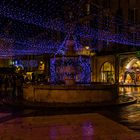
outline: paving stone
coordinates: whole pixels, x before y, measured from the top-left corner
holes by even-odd
[[[140,135],[134,132],[126,127],[111,120],[101,115],[96,113],[91,113],[93,114],[87,114],[67,115],[46,116],[30,117],[28,117],[16,118],[0,124],[0,139],[9,140],[94,140],[132,140],[140,138]]]

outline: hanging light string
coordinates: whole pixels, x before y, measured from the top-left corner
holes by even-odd
[[[53,31],[64,32],[62,33],[67,34],[70,32],[74,34],[74,40],[76,45],[75,44],[76,49],[79,49],[80,45],[79,41],[75,38],[88,39],[92,39],[92,40],[96,38],[99,40],[111,42],[121,44],[137,46],[140,46],[140,41],[138,38],[140,38],[140,33],[136,32],[137,36],[137,39],[132,39],[130,34],[124,33],[120,33],[116,34],[109,31],[103,30],[105,29],[92,28],[85,25],[80,25],[66,24],[63,19],[58,17],[53,19],[47,18],[44,20],[43,16],[38,11],[38,13],[34,11],[35,10],[30,11],[30,7],[26,12],[25,10],[18,7],[13,7],[12,3],[16,3],[15,1],[11,1],[7,6],[4,2],[0,4],[0,15],[6,17],[10,19],[17,20],[18,22],[22,22],[23,26],[27,29],[23,31],[20,28],[15,31],[17,35],[16,36],[10,35],[6,33],[0,32],[0,37],[6,42],[7,42],[11,43],[10,48],[5,47],[1,47],[1,49],[5,49],[4,50],[0,52],[2,56],[3,55],[19,55],[32,54],[30,53],[37,54],[41,54],[46,53],[50,54],[53,53],[55,54],[60,53],[64,53],[64,42],[56,41],[52,41],[51,39],[47,39],[46,41],[39,39],[41,40],[35,42],[33,41],[34,37],[26,38],[26,31],[30,33],[28,34],[37,33],[42,30],[50,29]],[[115,22],[116,19],[112,17],[110,21],[109,27],[110,27],[117,22]],[[32,24],[42,28],[43,29],[37,29],[37,27],[34,27],[32,32],[30,29],[30,26],[26,26]],[[102,25],[102,21],[99,17],[96,22],[100,25]],[[129,23],[125,24],[127,25],[122,26],[127,29]],[[117,18],[118,23],[122,24],[120,20],[118,19]],[[13,22],[14,23],[12,23],[15,27],[17,23]],[[95,12],[94,16],[99,16]],[[52,9],[52,5],[48,11]],[[36,5],[32,5],[33,8]],[[60,3],[56,3],[56,5],[58,4]]]
[[[60,21],[61,20],[51,19],[47,19],[47,22],[44,22],[44,19],[39,15],[34,14],[30,12],[29,11],[25,12],[22,10],[16,7],[17,8],[9,7],[11,8],[4,6],[6,5],[0,5],[0,14],[4,15],[4,16],[12,18],[18,20],[22,21],[29,24],[34,24],[42,27],[51,29],[59,31],[66,32],[68,31],[68,26],[66,29],[65,24],[62,20]],[[104,36],[105,36],[109,38],[108,41],[116,42],[117,43],[119,42],[121,44],[134,45],[136,45],[134,44],[139,45],[139,41],[138,43],[133,43],[133,41],[129,41],[127,38],[126,40],[124,35],[120,34],[121,35],[111,35],[111,33],[110,32],[109,36],[106,36],[109,34],[105,32],[100,30],[100,34],[102,35],[99,35],[99,39],[102,40],[106,40]],[[93,31],[90,35],[90,31],[85,37],[89,36],[87,37],[95,37],[91,35],[94,35],[94,33]],[[100,20],[100,17],[98,20],[99,25],[100,24],[102,24]],[[111,19],[110,23],[114,24],[114,18],[113,21]],[[83,32],[78,33],[81,35],[83,35]],[[81,27],[81,30],[83,30],[83,27]],[[86,31],[88,30],[84,31],[84,32],[88,32]],[[92,29],[93,28],[89,29],[92,30]],[[114,39],[109,39],[112,38]],[[121,37],[123,36],[123,38]],[[84,28],[85,30],[85,27]]]

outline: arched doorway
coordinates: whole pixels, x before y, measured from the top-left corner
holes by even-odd
[[[119,79],[122,84],[139,84],[140,82],[140,59],[139,59],[136,57],[131,57],[133,58],[129,58],[125,63],[123,67],[123,70],[120,75],[120,79]]]
[[[114,68],[113,65],[109,62],[105,62],[101,67],[101,73],[100,77],[101,75],[100,80],[101,82],[112,83],[112,84],[116,81],[114,80],[115,78]]]

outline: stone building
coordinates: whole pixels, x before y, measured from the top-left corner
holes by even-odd
[[[40,64],[45,63],[44,71],[50,75],[49,69],[50,65],[49,60],[52,55],[59,52],[63,53],[64,46],[61,49],[62,44],[64,44],[67,34],[71,34],[75,40],[82,48],[79,53],[80,54],[90,56],[91,62],[91,70],[92,68],[91,81],[94,82],[100,82],[113,83],[122,81],[121,78],[125,73],[127,71],[131,72],[131,70],[127,70],[124,68],[128,63],[132,65],[131,68],[139,73],[139,58],[140,34],[140,0],[88,0],[84,0],[80,1],[74,0],[68,1],[64,0],[59,2],[50,2],[47,6],[47,2],[38,2],[38,3],[31,1],[14,2],[10,2],[10,7],[8,7],[9,3],[5,2],[1,8],[2,9],[5,7],[5,13],[1,9],[0,13],[5,16],[1,18],[5,25],[2,31],[4,31],[0,41],[1,47],[1,57],[4,57],[4,61],[2,60],[1,67],[7,67],[11,65],[20,65],[22,64],[26,71],[38,71],[40,67]],[[133,64],[128,62],[134,58]],[[129,81],[129,76],[127,76],[125,81]],[[14,10],[19,12],[14,13]],[[49,47],[51,43],[52,47]]]

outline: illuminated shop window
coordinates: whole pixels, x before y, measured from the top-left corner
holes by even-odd
[[[113,83],[112,84],[114,83],[114,77],[115,77],[114,73],[114,69],[112,64],[108,62],[106,62],[102,65],[101,70],[101,80],[100,78],[101,82]]]
[[[123,84],[139,84],[140,82],[140,60],[138,58],[134,58],[132,59],[128,62],[127,63],[120,75],[119,81]]]

